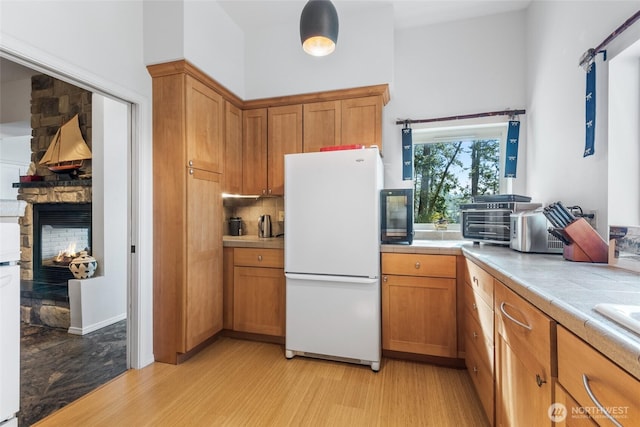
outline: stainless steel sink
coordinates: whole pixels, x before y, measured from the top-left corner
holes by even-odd
[[[626,305],[618,304],[600,303],[593,308],[598,312],[636,333],[640,335],[640,305]]]

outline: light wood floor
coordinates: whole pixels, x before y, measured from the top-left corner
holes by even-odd
[[[488,426],[467,371],[439,367],[413,362],[384,359],[378,374],[366,366],[297,357],[287,361],[281,345],[222,338],[188,361],[178,366],[156,363],[140,370],[131,370],[41,421],[38,426],[279,426]]]

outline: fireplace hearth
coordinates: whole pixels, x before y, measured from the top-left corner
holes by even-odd
[[[33,280],[48,283],[61,283],[74,278],[68,267],[71,260],[84,250],[91,252],[91,203],[39,203],[33,205]]]

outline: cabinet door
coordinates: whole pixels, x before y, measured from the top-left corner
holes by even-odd
[[[234,267],[234,311],[233,318],[234,330],[276,336],[284,336],[285,324],[285,278],[283,269],[271,268],[241,267]]]
[[[421,354],[448,357],[456,357],[457,350],[456,319],[456,279],[384,275],[382,286],[382,313],[383,319],[382,336],[384,349]]]
[[[284,195],[284,154],[298,153],[302,152],[302,105],[295,105],[269,108],[268,113],[268,186],[267,193],[270,195]]]
[[[382,152],[382,109],[383,105],[381,96],[373,96],[369,97],[349,99],[342,101],[342,145],[358,144],[362,144],[366,146],[377,145]]]
[[[187,218],[186,237],[186,280],[183,291],[183,305],[181,310],[183,339],[178,342],[178,351],[183,353],[192,349],[222,329],[223,315],[222,284],[222,245],[221,220],[222,216],[221,175],[207,171],[188,168],[186,207]]]
[[[243,193],[259,195],[267,193],[267,109],[256,109],[243,111],[243,137],[242,156],[243,160],[242,181]]]
[[[242,194],[242,160],[243,162],[242,153],[242,111],[227,101],[225,103],[225,154],[224,177],[224,191],[233,194]]]
[[[323,147],[334,146],[341,145],[341,101],[329,101],[306,104],[304,104],[303,109],[304,118],[303,119],[303,152],[318,152]]]
[[[224,100],[218,93],[188,75],[185,82],[186,86],[186,131],[187,161],[190,162],[187,166],[219,173],[223,173],[224,139]]]
[[[548,414],[548,409],[553,402],[552,397],[552,382],[550,378],[544,383],[537,383],[537,373],[528,368],[526,363],[519,356],[522,351],[531,352],[532,348],[519,349],[517,354],[501,336],[496,337],[496,407],[495,411],[496,421],[496,426],[508,427],[527,426],[551,426],[552,422]],[[537,350],[533,347],[533,351]]]

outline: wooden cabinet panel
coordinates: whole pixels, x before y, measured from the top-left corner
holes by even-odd
[[[285,322],[285,278],[283,269],[246,267],[236,266],[234,270],[234,330],[238,331],[269,335],[284,336]]]
[[[547,412],[553,401],[553,379],[557,374],[556,355],[556,333],[555,322],[501,283],[495,279],[494,284],[495,339],[496,405],[496,425],[501,426],[535,425],[544,426],[553,424]]]
[[[387,253],[382,253],[382,268],[383,274],[422,276],[437,277],[456,278],[456,255],[437,255],[415,254]]]
[[[186,76],[186,138],[188,166],[219,173],[223,172],[224,138],[224,100],[217,92],[190,76]]]
[[[558,330],[558,381],[583,407],[588,408],[596,414],[594,418],[597,423],[603,425],[612,425],[602,412],[597,411],[597,405],[587,391],[587,385],[594,398],[616,418],[618,422],[625,426],[640,419],[640,382],[601,354],[596,350],[561,326]]]
[[[181,329],[185,335],[179,346],[179,351],[187,352],[222,329],[223,306],[222,299],[222,236],[221,229],[212,224],[222,217],[222,205],[220,185],[221,174],[190,169],[187,184],[187,221],[189,225],[186,230],[187,236],[187,279],[185,289],[184,323]]]
[[[303,119],[302,110],[302,105],[293,105],[289,106],[268,108],[268,152],[267,181],[268,185],[267,192],[270,195],[284,195],[284,155],[289,154],[302,152],[302,123]]]
[[[532,348],[538,351],[536,347],[512,348],[501,336],[497,336],[495,341],[496,345],[496,397],[495,408],[496,426],[508,427],[523,426],[551,426],[552,422],[548,414],[548,410],[553,401],[551,376],[544,378],[547,382],[543,383],[536,382],[538,373],[529,369],[526,362],[520,357],[531,352]]]
[[[224,110],[223,99],[217,92],[185,70],[152,66],[153,87],[154,255],[153,307],[154,311],[154,356],[156,361],[176,364],[188,353],[222,330],[222,211],[221,188],[224,147]]]
[[[475,353],[485,366],[489,367],[491,373],[493,376],[494,368],[494,344],[493,337],[489,338],[486,330],[478,323],[476,318],[469,314],[465,318],[465,349],[472,345],[475,349]]]
[[[555,422],[555,427],[597,427],[598,425],[588,414],[559,383],[556,382],[554,389],[555,395],[554,402],[564,405],[564,408],[560,407],[556,408],[553,416],[558,418]]]
[[[550,382],[551,377],[556,374],[556,330],[554,321],[498,281],[495,281],[495,335],[500,337],[515,350],[522,350],[522,354],[518,351],[518,356],[529,370],[540,376],[544,380]],[[530,351],[533,347],[534,351]]]
[[[233,296],[234,264],[234,248],[228,247],[223,247],[223,329],[233,329]]]
[[[493,306],[494,300],[494,280],[493,276],[471,261],[467,259],[466,261],[467,265],[465,279],[470,286],[484,299],[487,304]]]
[[[482,339],[486,340],[493,344],[494,336],[494,316],[493,305],[488,305],[473,289],[470,285],[465,284],[465,296],[464,294],[467,315],[472,321],[476,323],[481,330],[477,333],[482,335]]]
[[[377,145],[382,152],[382,111],[383,103],[381,95],[360,98],[348,99],[342,101],[342,145],[358,144],[362,144],[366,146]]]
[[[234,265],[239,266],[249,266],[267,268],[284,268],[284,251],[279,249],[251,248],[236,248],[234,255]]]
[[[229,102],[225,100],[225,153],[224,176],[224,192],[232,194],[242,194],[243,164],[243,150],[242,129],[243,125],[242,116],[242,111]]]
[[[493,370],[483,362],[483,358],[478,354],[476,346],[469,345],[465,348],[466,352],[465,363],[473,383],[490,425],[494,425],[494,408],[495,404],[494,383],[494,374]]]
[[[382,284],[383,300],[382,312],[383,318],[383,348],[391,350],[432,355],[446,357],[456,357],[457,348],[456,321],[456,281],[453,279],[384,275]]]
[[[322,147],[335,146],[341,145],[341,134],[342,130],[341,121],[341,101],[328,101],[313,103],[303,105],[303,152],[318,152]]]
[[[243,112],[243,141],[242,152],[243,164],[242,179],[243,193],[259,195],[267,193],[267,152],[268,148],[267,143],[268,134],[267,129],[268,124],[267,119],[267,109],[258,109],[254,110],[248,110]]]

